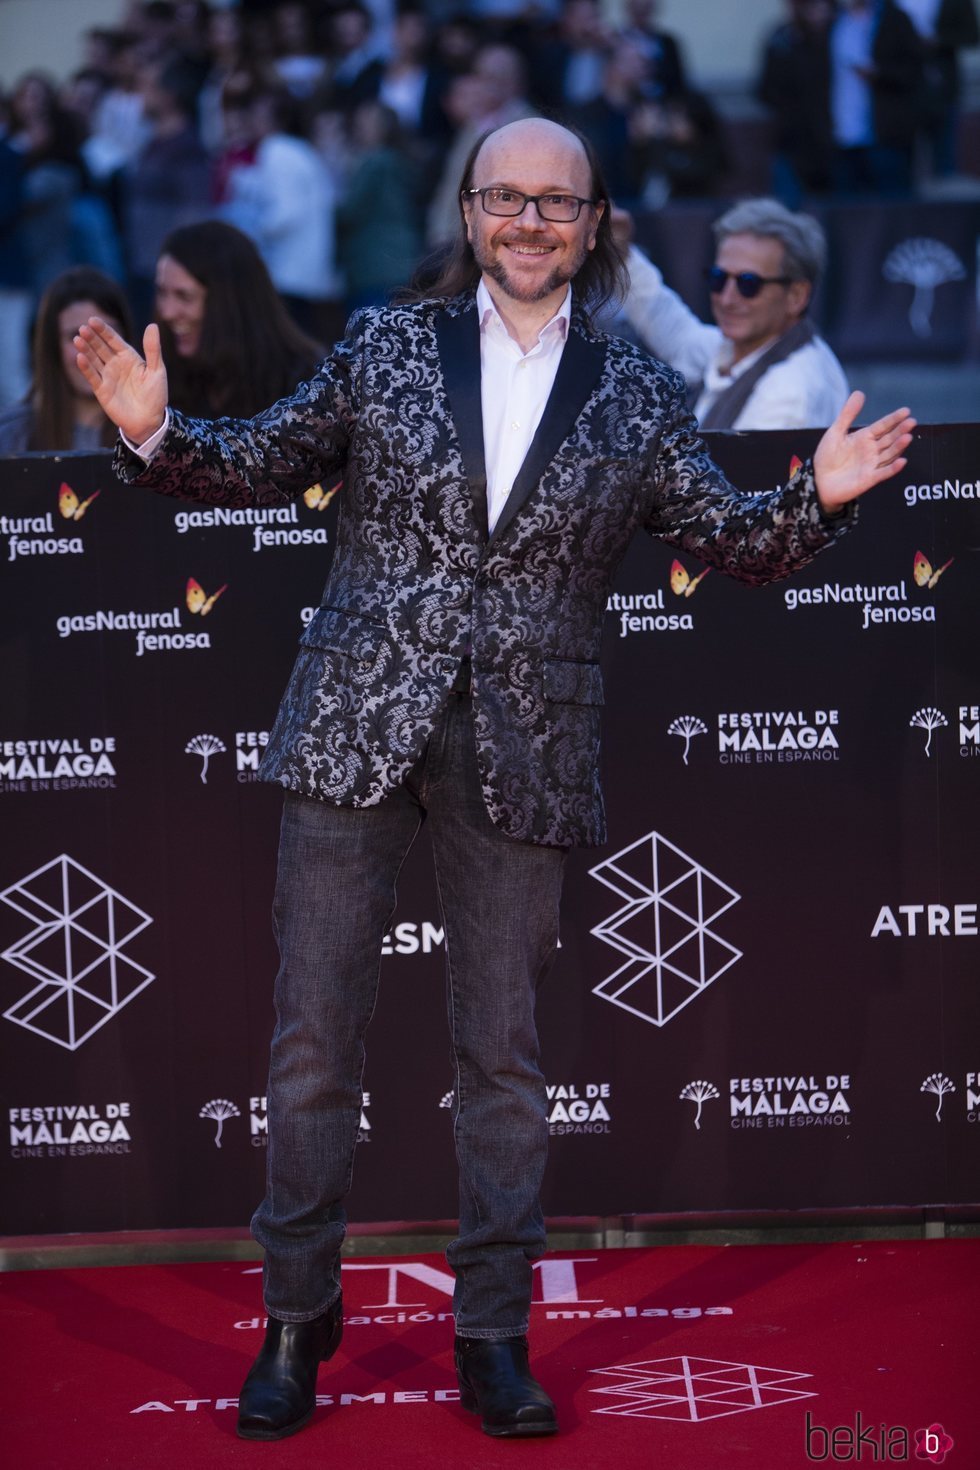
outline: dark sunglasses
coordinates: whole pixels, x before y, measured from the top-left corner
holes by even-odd
[[[757,296],[765,284],[788,285],[795,278],[787,277],[764,277],[752,271],[736,273],[728,272],[717,266],[705,270],[705,276],[710,294],[720,294],[730,278],[734,280],[738,292],[743,298],[751,299]]]

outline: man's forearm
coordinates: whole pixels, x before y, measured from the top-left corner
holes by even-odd
[[[649,350],[680,372],[690,384],[701,381],[723,342],[718,328],[702,323],[677,294],[664,284],[661,272],[641,251],[632,246],[627,259],[630,287],[624,306],[624,315]]]

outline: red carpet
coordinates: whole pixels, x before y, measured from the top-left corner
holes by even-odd
[[[356,1258],[343,1266],[347,1327],[342,1350],[320,1373],[321,1405],[309,1429],[276,1445],[244,1443],[235,1436],[235,1395],[261,1339],[260,1276],[244,1263],[13,1272],[3,1278],[4,1463],[18,1470],[202,1470],[225,1466],[332,1467],[341,1470],[525,1467],[602,1470],[793,1470],[813,1464],[944,1464],[954,1470],[980,1468],[980,1331],[980,1240],[930,1242],[706,1247],[556,1253],[539,1269],[531,1335],[533,1363],[558,1405],[562,1431],[554,1440],[491,1441],[455,1401],[446,1272],[442,1257]],[[918,1458],[915,1432],[933,1430]]]

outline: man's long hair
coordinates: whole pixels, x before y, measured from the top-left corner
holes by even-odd
[[[624,261],[613,240],[610,219],[610,201],[597,154],[590,140],[575,128],[563,123],[562,128],[581,143],[589,165],[592,200],[606,204],[596,230],[596,241],[572,283],[574,298],[590,317],[599,311],[606,303],[623,299],[628,288],[628,277]],[[464,166],[457,196],[459,225],[456,237],[448,253],[438,265],[434,280],[424,261],[404,299],[416,301],[435,298],[449,298],[476,287],[482,273],[467,237],[462,195],[472,184],[476,159],[485,143],[498,129],[492,129],[481,136],[472,149]]]

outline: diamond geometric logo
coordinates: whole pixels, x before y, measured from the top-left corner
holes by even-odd
[[[593,989],[593,993],[659,1027],[666,1023],[729,968],[743,954],[709,927],[741,898],[739,894],[658,833],[653,831],[590,870],[590,874],[625,901],[611,916],[592,929],[591,933],[627,957],[625,963]]]
[[[667,1419],[677,1422],[698,1422],[774,1406],[816,1395],[809,1391],[784,1386],[813,1376],[809,1374],[685,1355],[599,1369],[592,1371],[621,1381],[589,1391],[622,1400],[618,1403],[592,1412],[617,1416]]]
[[[152,918],[67,855],[61,855],[0,893],[1,900],[37,923],[36,927],[2,953],[2,957],[40,982],[4,1013],[5,1018],[73,1052],[156,978],[152,973],[122,953],[124,946],[152,922]]]

